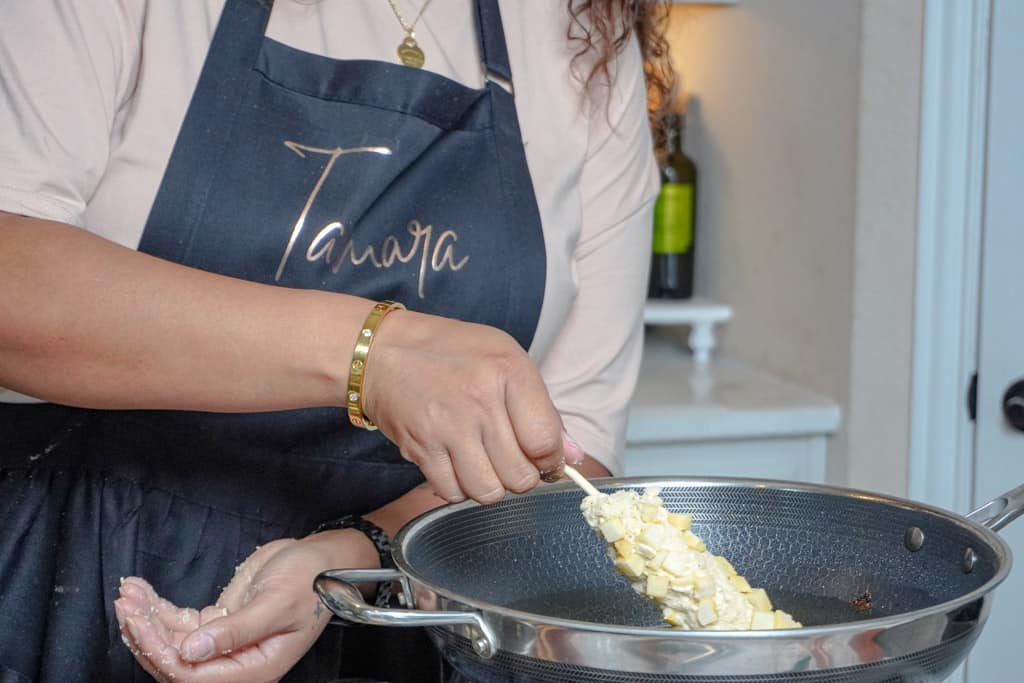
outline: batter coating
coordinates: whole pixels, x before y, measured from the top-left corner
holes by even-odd
[[[627,578],[635,591],[653,600],[661,609],[665,621],[674,627],[690,630],[754,630],[798,628],[802,625],[786,612],[774,609],[765,589],[752,587],[725,558],[710,553],[702,540],[691,531],[692,516],[669,512],[664,506],[659,489],[648,488],[642,494],[632,489],[619,490],[611,494],[587,495],[580,507],[588,524],[609,543],[609,553],[618,572]]]

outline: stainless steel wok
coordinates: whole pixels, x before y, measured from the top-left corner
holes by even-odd
[[[804,629],[748,632],[681,631],[664,627],[657,607],[634,592],[613,569],[602,540],[586,524],[579,510],[582,492],[566,482],[486,506],[468,503],[436,509],[407,524],[394,541],[395,570],[333,570],[319,575],[314,586],[326,605],[343,620],[376,625],[427,626],[433,641],[456,669],[477,681],[744,683],[786,681],[806,683],[942,681],[962,662],[983,628],[996,586],[1006,577],[1012,561],[1009,548],[995,531],[1024,512],[1024,486],[1014,490],[965,517],[902,499],[835,487],[733,479],[669,480],[627,478],[594,480],[603,491],[659,486],[668,508],[693,514],[694,528],[712,552],[726,556],[753,585],[765,586],[774,604],[806,624]],[[352,584],[361,581],[398,581],[405,610],[369,607]]]

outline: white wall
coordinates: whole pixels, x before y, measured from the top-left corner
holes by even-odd
[[[742,0],[726,7],[674,6],[670,28],[674,61],[695,104],[688,115],[687,146],[702,173],[698,211],[698,292],[733,305],[735,316],[724,332],[721,351],[832,397],[843,407],[844,428],[830,443],[829,481],[879,490],[905,492],[914,219],[920,56],[921,1],[917,0]]]
[[[838,438],[846,440],[846,482],[853,486],[903,495],[908,494],[913,333],[914,276],[924,9],[922,1],[894,0],[864,0],[862,34],[857,174],[857,204],[850,384],[845,431]]]

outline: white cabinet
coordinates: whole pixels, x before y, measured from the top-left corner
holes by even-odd
[[[664,335],[648,334],[639,381],[628,419],[625,476],[726,476],[824,482],[828,438],[839,426],[840,410],[832,400],[748,366],[725,358],[713,357],[707,364],[697,364],[681,343]]]

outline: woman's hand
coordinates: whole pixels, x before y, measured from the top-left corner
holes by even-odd
[[[278,680],[305,654],[326,626],[330,615],[311,587],[317,573],[336,566],[379,567],[377,554],[369,540],[360,532],[349,529],[318,534],[301,540],[281,539],[260,547],[241,564],[215,605],[199,610],[179,607],[161,598],[147,582],[137,577],[125,578],[120,588],[120,597],[114,604],[123,639],[143,668],[159,682],[259,683]]]
[[[249,412],[346,405],[350,353],[373,301],[351,295],[265,285],[197,270],[132,250],[74,226],[0,212],[5,247],[0,254],[0,385],[55,403],[100,409],[125,408]],[[368,359],[362,407],[409,460],[418,464],[437,493],[450,502],[470,497],[485,503],[498,501],[506,490],[523,492],[538,484],[541,472],[556,472],[562,460],[577,462],[583,455],[563,447],[562,426],[538,371],[526,353],[509,335],[495,328],[409,311],[395,311],[382,320]]]
[[[537,485],[543,473],[557,472],[563,462],[582,463],[583,452],[567,437],[536,366],[513,338],[495,328],[406,311],[395,311],[382,321],[369,356],[363,389],[363,408],[389,439],[398,445],[404,458],[418,465],[437,494],[452,503],[469,497],[484,504],[500,500],[506,491],[525,492]]]

